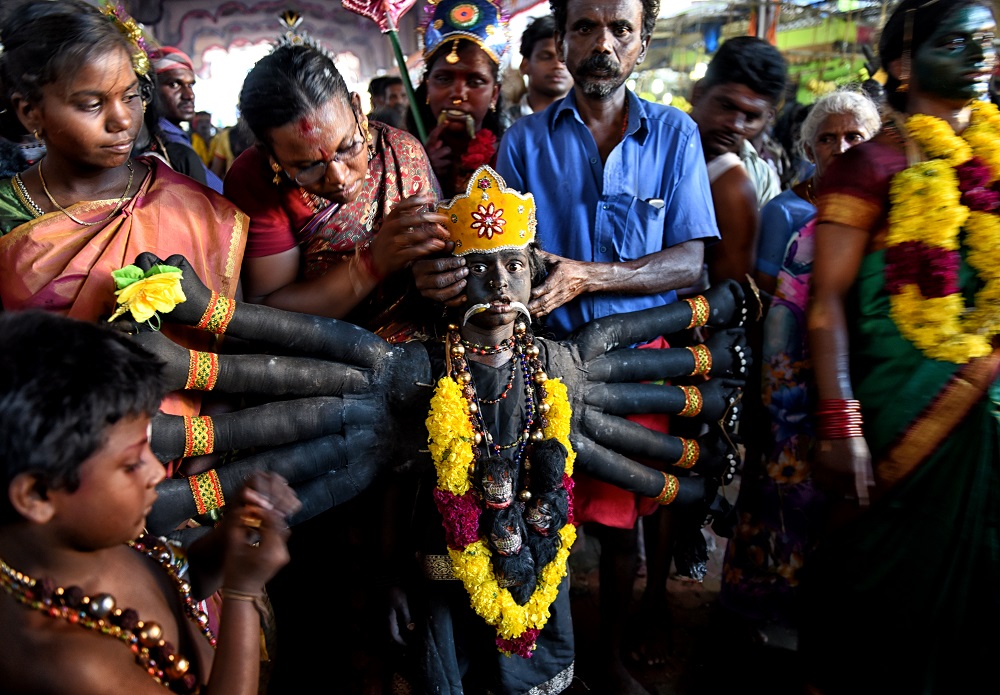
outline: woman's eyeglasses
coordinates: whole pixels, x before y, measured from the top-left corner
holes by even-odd
[[[339,150],[327,161],[322,161],[300,170],[293,177],[285,172],[288,177],[298,185],[304,186],[319,182],[326,174],[328,166],[333,162],[341,164],[354,159],[365,149],[365,138],[356,113],[352,110],[356,122],[357,136],[347,148]]]

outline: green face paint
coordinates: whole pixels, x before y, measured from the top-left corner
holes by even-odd
[[[968,6],[955,11],[946,17],[934,33],[919,48],[913,57],[912,75],[915,83],[924,93],[955,101],[966,101],[978,98],[986,93],[996,58],[995,41],[996,23],[990,10],[982,6]]]

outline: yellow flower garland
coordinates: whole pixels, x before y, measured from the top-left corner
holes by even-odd
[[[905,123],[906,134],[932,159],[909,167],[895,176],[890,187],[890,208],[887,247],[914,241],[955,253],[962,247],[961,231],[964,225],[967,262],[986,284],[976,295],[974,310],[967,310],[961,293],[925,299],[916,284],[907,285],[890,299],[891,315],[901,334],[929,357],[958,364],[990,354],[992,337],[1000,330],[1000,223],[993,213],[973,211],[961,204],[958,176],[954,168],[975,156],[980,158],[990,170],[992,184],[1000,177],[1000,112],[992,103],[978,102],[972,106],[970,125],[959,137],[944,120],[922,114],[911,116]]]
[[[569,552],[576,538],[576,527],[568,522],[559,531],[561,544],[554,559],[541,570],[535,590],[525,605],[517,605],[507,588],[500,587],[491,565],[491,551],[483,540],[477,540],[463,549],[448,548],[454,576],[463,582],[475,612],[489,624],[496,627],[498,636],[505,639],[515,639],[530,629],[542,629],[550,616],[549,608],[557,597],[561,580],[566,576]],[[426,423],[429,435],[429,448],[437,471],[438,487],[456,495],[463,495],[471,488],[472,446],[474,436],[467,405],[459,385],[446,375],[438,381]],[[549,409],[547,415],[548,425],[543,431],[546,439],[555,438],[567,449],[566,474],[571,476],[576,455],[569,441],[571,411],[566,386],[558,379],[549,379],[545,384]]]

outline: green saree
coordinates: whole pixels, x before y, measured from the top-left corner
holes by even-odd
[[[862,405],[865,433],[883,495],[858,519],[824,537],[803,573],[804,616],[799,645],[812,682],[824,693],[954,693],[980,689],[985,679],[982,668],[1000,649],[1000,497],[1000,389],[992,357],[960,366],[927,358],[899,333],[889,314],[889,296],[885,287],[883,250],[864,257],[848,306],[853,392]],[[868,143],[848,152],[830,173],[850,171],[851,184],[839,188],[836,176],[831,181],[840,212],[821,202],[821,221],[846,222],[858,228],[858,210],[868,208],[873,232],[884,223],[889,178],[906,165],[902,155],[879,143]],[[963,264],[959,280],[964,293],[974,289],[975,275]],[[881,210],[868,206],[882,193]],[[845,203],[853,195],[858,204]]]

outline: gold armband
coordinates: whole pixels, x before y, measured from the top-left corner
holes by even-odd
[[[187,381],[184,386],[185,390],[211,391],[215,387],[219,371],[219,357],[216,353],[199,352],[189,349],[189,365]]]
[[[221,335],[226,332],[235,310],[236,302],[213,291],[205,312],[197,325],[197,328]]]
[[[225,506],[225,501],[220,481],[216,470],[212,469],[205,472],[188,477],[198,514],[202,515]]]

